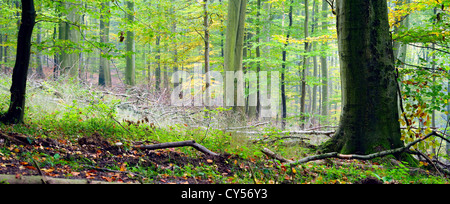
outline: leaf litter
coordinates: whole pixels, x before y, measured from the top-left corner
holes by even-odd
[[[58,178],[79,179],[97,180],[101,181],[125,183],[150,183],[203,184],[214,183],[212,179],[207,176],[183,175],[179,176],[171,175],[169,171],[189,165],[196,166],[214,166],[217,172],[223,175],[233,176],[232,170],[234,156],[227,154],[219,156],[212,156],[199,153],[196,157],[188,156],[175,148],[152,150],[138,150],[129,145],[113,145],[98,133],[94,133],[90,136],[80,138],[75,142],[69,140],[44,138],[38,136],[34,138],[29,136],[15,133],[5,133],[0,130],[0,174],[9,174],[18,177],[27,175],[40,175],[40,172],[46,176]]]

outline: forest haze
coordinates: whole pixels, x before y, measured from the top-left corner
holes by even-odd
[[[446,183],[449,172],[450,130],[450,2],[445,0],[162,0],[120,0],[72,0],[64,1],[42,0],[0,0],[0,160],[0,177],[11,183],[17,182],[17,175],[29,176],[24,183],[55,183],[92,180],[101,182],[160,183]]]

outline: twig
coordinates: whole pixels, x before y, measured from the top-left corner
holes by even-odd
[[[407,152],[415,154],[424,158],[425,158],[425,161],[426,159],[428,163],[432,165],[441,176],[443,175],[443,174],[439,168],[433,163],[431,159],[424,154],[418,151],[414,151],[410,150]]]

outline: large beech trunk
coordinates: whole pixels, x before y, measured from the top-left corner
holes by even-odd
[[[348,154],[368,154],[384,150],[402,147],[398,110],[398,102],[392,40],[389,30],[387,2],[383,0],[338,0],[337,5],[337,24],[342,90],[342,102],[343,108],[339,127],[334,137],[323,146],[326,151],[337,152]]]

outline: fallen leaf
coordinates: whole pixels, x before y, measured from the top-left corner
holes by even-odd
[[[122,165],[120,167],[120,171],[126,171],[126,162],[122,163]]]
[[[103,176],[101,178],[106,181],[108,182],[112,182],[112,178],[111,177],[107,177]]]
[[[209,159],[207,159],[207,163],[213,163],[213,160]]]
[[[33,170],[38,170],[33,166],[25,166],[25,168]]]
[[[292,173],[296,174],[297,172],[295,168],[292,168]]]

